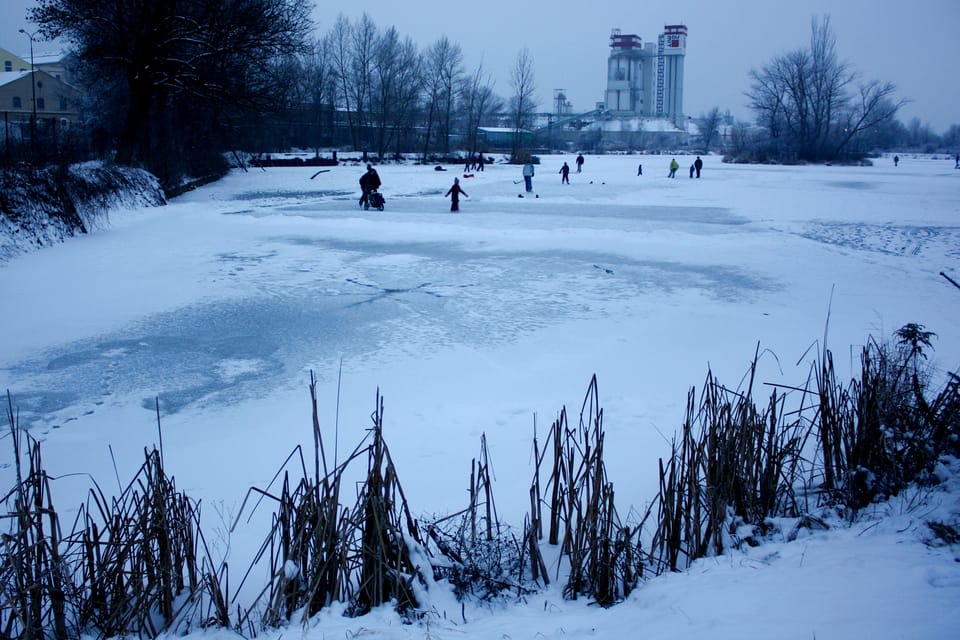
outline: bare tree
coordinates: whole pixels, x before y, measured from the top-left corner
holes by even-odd
[[[828,155],[834,132],[833,128],[847,105],[847,88],[855,79],[855,75],[846,64],[840,61],[836,52],[836,39],[830,26],[829,16],[825,16],[819,21],[812,19],[809,64],[809,72],[806,77],[797,77],[798,83],[804,89],[792,85],[794,95],[802,96],[807,103],[796,102],[802,107],[796,111],[800,117],[799,125],[803,133],[800,137],[802,155],[811,158],[822,158]]]
[[[335,76],[335,94],[338,106],[346,115],[351,141],[355,149],[359,147],[359,128],[354,116],[355,108],[353,101],[354,92],[349,85],[353,81],[351,44],[353,27],[345,15],[339,14],[326,38],[329,43],[329,51]]]
[[[462,74],[462,51],[459,45],[451,42],[446,36],[442,36],[428,48],[424,55],[424,78],[427,118],[425,132],[423,158],[425,162],[435,127],[440,141],[439,148],[444,151],[449,151],[449,140],[450,126],[458,82]]]
[[[929,124],[923,122],[917,117],[912,117],[906,125],[907,136],[909,145],[916,148],[921,148],[929,144],[934,140],[935,136]]]
[[[355,146],[365,150],[371,142],[369,135],[369,110],[372,99],[372,95],[375,60],[379,37],[377,28],[370,16],[365,11],[352,30],[350,80],[349,85],[353,95],[353,101],[358,134]]]
[[[376,26],[368,14],[364,13],[355,25],[342,14],[338,15],[329,35],[331,64],[335,71],[337,87],[336,93],[339,105],[345,113],[349,127],[351,144],[357,150],[365,148],[370,142],[369,131],[375,60],[379,37]]]
[[[746,94],[749,100],[750,107],[756,115],[758,123],[767,129],[772,139],[779,139],[782,134],[784,115],[786,108],[786,84],[782,79],[784,75],[782,68],[784,64],[782,58],[778,58],[759,70],[752,69],[749,74],[752,81],[751,88]]]
[[[322,139],[331,137],[332,131],[325,130],[332,124],[332,113],[335,100],[335,91],[334,72],[331,59],[331,41],[328,36],[314,41],[309,52],[302,60],[297,94],[298,102],[306,108],[310,116],[311,138],[316,155],[318,155]]]
[[[943,144],[952,149],[960,149],[960,124],[953,124],[948,127],[947,131],[943,134],[942,139]]]
[[[858,86],[858,93],[845,114],[833,155],[838,156],[857,137],[864,133],[875,129],[878,125],[892,120],[906,100],[893,101],[892,96],[895,91],[895,86],[891,82],[882,83],[878,81],[872,81]]]
[[[374,90],[373,94],[376,130],[376,152],[382,160],[392,144],[398,156],[400,152],[401,131],[405,126],[409,127],[410,120],[420,96],[422,81],[420,70],[420,57],[416,47],[410,37],[402,40],[395,28],[391,27],[381,35],[377,47],[374,68]]]
[[[719,107],[715,106],[705,114],[701,116],[698,123],[704,152],[709,152],[710,147],[717,137],[722,118]]]
[[[376,45],[373,67],[373,74],[374,85],[371,92],[371,107],[373,111],[375,146],[378,156],[382,159],[390,140],[391,131],[388,124],[392,119],[392,112],[398,72],[397,57],[400,46],[400,37],[395,27],[389,27],[380,37]]]
[[[472,155],[480,150],[478,146],[478,128],[483,125],[484,120],[487,115],[498,110],[501,102],[494,92],[494,84],[492,78],[484,71],[482,63],[477,68],[472,75],[465,79],[463,89],[461,93],[463,102],[465,136],[467,144],[467,151]]]
[[[512,151],[512,161],[517,161],[522,131],[531,125],[536,106],[534,94],[536,88],[533,67],[533,59],[529,49],[525,47],[518,53],[514,67],[511,71],[510,77],[513,94],[511,100],[511,116],[514,133]]]
[[[407,37],[400,48],[399,57],[398,79],[396,87],[396,101],[393,124],[396,133],[394,140],[396,147],[394,152],[398,155],[404,150],[409,150],[413,148],[412,136],[416,128],[416,120],[422,109],[423,92],[424,82],[423,78],[422,57],[413,40]]]
[[[858,85],[856,97],[849,91],[857,80],[857,74],[838,58],[836,40],[827,15],[819,20],[812,19],[810,46],[778,56],[759,70],[750,70],[751,88],[746,94],[760,124],[766,128],[779,156],[794,154],[801,159],[809,161],[828,160],[838,157],[860,133],[894,116],[904,101],[892,101],[891,97],[895,90],[893,84],[874,81]]]
[[[440,95],[440,116],[442,149],[445,153],[450,151],[450,138],[452,131],[452,117],[463,75],[463,54],[459,44],[452,43],[448,49],[448,53],[444,64],[435,69],[439,71]]]

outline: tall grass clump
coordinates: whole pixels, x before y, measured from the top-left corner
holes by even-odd
[[[934,465],[943,454],[960,454],[960,377],[949,371],[945,384],[936,389],[931,389],[932,372],[927,360],[935,334],[911,322],[895,332],[893,342],[881,343],[871,339],[862,350],[860,375],[845,386],[837,382],[830,352],[816,365],[814,377],[818,408],[814,421],[819,438],[822,502],[841,504],[855,511],[873,502],[896,494],[906,485],[914,481],[931,482]]]
[[[361,615],[385,603],[392,603],[400,613],[414,615],[419,604],[413,583],[422,577],[412,558],[424,548],[418,524],[411,514],[399,482],[398,474],[383,436],[383,402],[378,390],[376,408],[372,415],[373,424],[366,437],[344,461],[331,468],[326,459],[317,415],[315,379],[311,378],[311,396],[313,400],[315,461],[312,473],[308,472],[303,456],[299,455],[301,477],[295,481],[285,471],[279,492],[256,488],[251,490],[276,502],[271,527],[253,563],[266,562],[269,572],[267,586],[241,616],[238,627],[256,631],[256,613],[261,610],[260,627],[279,626],[299,612],[304,621],[324,607],[336,602],[346,603],[349,615]],[[367,467],[352,507],[343,506],[341,493],[346,469],[365,459]]]
[[[799,420],[784,420],[784,396],[774,389],[765,405],[758,407],[753,400],[757,358],[755,354],[744,389],[731,389],[721,384],[709,370],[698,401],[695,390],[689,391],[685,418],[679,436],[674,439],[669,457],[659,461],[659,493],[655,501],[656,516],[650,543],[651,555],[658,570],[678,571],[686,568],[696,559],[721,553],[744,542],[752,543],[769,528],[768,519],[774,516],[798,516],[801,509],[794,491],[804,468],[802,454],[807,434]]]
[[[229,616],[226,608],[227,596],[217,568],[211,560],[201,529],[199,504],[177,490],[174,479],[165,473],[161,452],[145,449],[145,460],[134,479],[117,498],[108,499],[98,488],[92,491],[80,515],[73,539],[79,543],[83,553],[79,576],[86,597],[79,611],[80,628],[93,628],[107,636],[140,633],[155,637],[162,632],[181,632],[196,626],[226,626]]]
[[[609,606],[627,597],[642,576],[645,557],[638,545],[637,534],[640,528],[623,522],[616,508],[614,485],[609,478],[604,460],[605,435],[597,380],[595,374],[591,380],[581,408],[578,427],[569,428],[565,406],[553,423],[541,449],[535,440],[536,461],[531,493],[538,497],[532,505],[532,525],[529,535],[532,568],[542,562],[536,541],[543,538],[542,504],[547,506],[547,544],[558,546],[564,570],[563,596],[573,600],[586,595],[602,606]]]
[[[115,497],[109,498],[95,486],[67,533],[52,499],[52,480],[42,465],[40,443],[18,428],[8,393],[8,403],[17,479],[15,487],[2,498],[9,524],[0,551],[0,634],[6,638],[66,638],[89,632],[108,637],[128,634],[155,637],[164,632],[183,632],[195,627],[227,624],[226,595],[201,533],[199,504],[177,490],[174,480],[166,474],[159,450],[145,450],[145,461],[131,482]]]
[[[43,468],[39,443],[18,430],[11,399],[8,392],[8,411],[15,459],[16,485],[2,499],[6,512],[1,516],[8,520],[7,532],[3,534],[0,555],[0,636],[7,638],[44,638],[48,631],[58,640],[76,633],[76,613],[68,602],[77,591],[72,582],[72,576],[62,558],[62,535],[60,519],[53,505],[50,480]],[[26,455],[26,467],[22,458]]]
[[[541,444],[534,424],[534,475],[529,489],[530,511],[519,536],[509,527],[499,522],[493,505],[486,438],[482,439],[481,457],[471,464],[470,504],[462,511],[435,521],[427,529],[437,549],[433,559],[435,575],[451,580],[458,596],[486,599],[512,591],[521,596],[550,584],[553,579],[561,581],[564,598],[575,599],[586,597],[605,607],[624,599],[639,582],[647,557],[638,546],[639,527],[622,522],[615,506],[615,493],[604,463],[604,428],[596,376],[590,380],[576,429],[569,427],[566,406],[561,409]],[[546,553],[541,547],[545,539],[554,552]]]
[[[458,598],[473,598],[485,601],[513,593],[520,595],[533,591],[537,585],[527,584],[525,570],[529,549],[525,544],[526,535],[519,539],[512,528],[499,520],[493,492],[493,471],[486,435],[482,433],[480,455],[472,460],[468,487],[469,503],[464,509],[449,515],[431,518],[424,526],[427,533],[435,580],[448,580]],[[533,582],[545,579],[541,559],[534,570]]]

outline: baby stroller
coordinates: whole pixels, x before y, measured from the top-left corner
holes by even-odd
[[[371,207],[383,212],[385,205],[385,198],[376,190],[372,190],[368,195],[367,199],[364,205],[365,210]]]

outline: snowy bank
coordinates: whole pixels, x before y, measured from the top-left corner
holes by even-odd
[[[61,242],[68,238],[104,227],[112,210],[165,205],[166,199],[157,179],[144,170],[106,165],[97,161],[64,167],[48,167],[34,172],[24,171],[7,171],[0,173],[0,263],[16,255]]]

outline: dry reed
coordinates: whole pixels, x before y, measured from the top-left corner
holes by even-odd
[[[199,504],[178,490],[164,467],[162,449],[144,450],[144,463],[118,496],[108,497],[95,482],[66,536],[52,497],[53,479],[43,468],[40,443],[19,427],[9,391],[7,405],[17,484],[0,499],[7,528],[0,549],[0,636],[25,640],[75,637],[81,634],[155,636],[206,626],[229,627],[252,636],[265,626],[282,625],[301,611],[304,621],[333,602],[346,603],[348,614],[359,615],[388,602],[409,618],[419,616],[418,588],[429,585],[423,571],[450,582],[458,596],[486,599],[513,592],[522,596],[551,582],[541,545],[544,537],[559,552],[554,574],[568,599],[587,597],[606,607],[624,599],[647,575],[683,570],[698,558],[719,554],[743,544],[756,544],[785,517],[795,519],[797,526],[826,527],[811,509],[825,504],[855,511],[914,482],[935,482],[933,467],[942,454],[960,455],[960,377],[951,373],[942,388],[931,394],[925,361],[933,334],[912,323],[897,331],[895,346],[870,342],[862,351],[860,376],[845,386],[837,381],[831,352],[824,350],[804,387],[776,386],[762,406],[753,401],[759,346],[742,389],[729,389],[709,371],[701,391],[689,390],[684,420],[667,457],[658,461],[659,492],[638,523],[621,520],[604,460],[606,440],[596,375],[590,381],[576,428],[570,428],[564,406],[541,443],[534,424],[534,475],[529,489],[530,511],[519,538],[499,518],[494,500],[492,464],[485,434],[478,457],[471,461],[468,507],[423,525],[412,516],[383,432],[383,402],[378,389],[370,430],[346,460],[328,465],[318,416],[315,380],[311,374],[314,461],[310,472],[298,447],[282,465],[299,458],[299,470],[279,472],[267,488],[252,488],[248,495],[275,502],[270,529],[236,593],[263,562],[268,566],[265,586],[245,609],[231,596],[227,566],[214,563],[201,529]],[[366,460],[366,468],[352,504],[344,506],[343,485],[346,470]],[[791,396],[799,408],[785,409]]]

